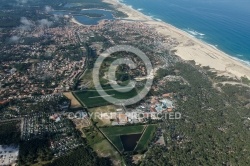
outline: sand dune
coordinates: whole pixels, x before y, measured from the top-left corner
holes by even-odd
[[[160,33],[164,36],[170,36],[175,39],[179,42],[178,46],[171,49],[176,50],[176,55],[180,57],[185,60],[194,60],[198,64],[202,66],[208,66],[214,69],[219,72],[218,73],[229,76],[236,77],[241,78],[239,77],[245,76],[250,79],[250,66],[234,59],[230,56],[223,52],[204,42],[200,40],[195,38],[186,32],[164,22],[159,21],[155,20],[124,4],[119,2],[118,0],[102,0],[105,2],[114,5],[116,9],[121,11],[127,14],[128,16],[127,20],[140,21],[144,22],[154,27]]]

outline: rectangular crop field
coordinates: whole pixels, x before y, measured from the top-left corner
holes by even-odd
[[[86,90],[82,91],[74,92],[74,96],[76,97],[78,101],[87,107],[90,108],[112,104],[113,103],[110,103],[104,99],[107,96],[100,96],[98,92],[95,90]],[[109,97],[110,96],[111,96],[117,99],[129,99],[137,95],[137,93],[136,89],[132,89],[131,91],[127,92],[119,92],[113,89],[106,89],[105,91]]]
[[[104,128],[100,129],[107,135],[123,135],[134,134],[141,133],[143,130],[145,126],[141,125],[137,125],[139,126],[119,126]]]

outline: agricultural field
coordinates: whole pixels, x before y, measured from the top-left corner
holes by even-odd
[[[98,107],[101,106],[109,105],[112,104],[107,101],[101,96],[100,97],[99,93],[94,89],[90,90],[87,90],[75,92],[73,92],[74,96],[78,99],[78,101],[84,105],[88,108]],[[131,91],[125,93],[116,91],[117,90],[111,89],[106,89],[105,91],[108,95],[118,99],[129,99],[137,95],[137,91],[136,89],[132,89]]]
[[[141,125],[137,126],[120,126],[104,128],[101,128],[101,130],[105,135],[113,144],[120,152],[137,150],[144,150],[147,146],[155,130],[155,125],[150,125],[146,126],[144,125]]]
[[[101,128],[102,131],[107,135],[113,136],[114,135],[122,135],[137,134],[142,132],[145,127],[144,125],[137,125],[135,126],[117,126],[113,127]]]
[[[146,147],[147,149],[149,142],[150,144],[150,139],[151,141],[156,129],[156,125],[149,125],[144,131],[144,132],[137,145],[135,149],[136,151],[139,150],[146,150]]]

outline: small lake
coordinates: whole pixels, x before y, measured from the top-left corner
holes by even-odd
[[[84,9],[80,11],[53,11],[52,14],[59,15],[70,15],[74,17],[76,21],[85,25],[97,25],[99,21],[106,19],[109,20],[113,20],[114,18],[114,17],[111,11],[102,9]]]
[[[124,151],[133,151],[135,148],[137,144],[137,143],[139,140],[142,134],[131,134],[129,135],[121,135],[120,138],[124,148]]]
[[[99,17],[91,17],[83,15],[77,15],[73,17],[79,22],[83,24],[90,25],[94,25],[98,24],[98,22],[105,19],[112,20],[114,19],[112,12],[107,10],[95,9],[90,9],[92,10],[88,9],[90,10],[82,10],[80,14],[88,13],[93,14],[98,14],[103,16]]]

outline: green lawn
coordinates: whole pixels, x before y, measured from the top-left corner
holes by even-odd
[[[120,135],[141,134],[140,133],[144,132],[137,145],[135,149],[135,151],[141,150],[145,150],[147,147],[149,143],[152,138],[156,128],[156,125],[148,125],[145,130],[144,130],[145,126],[144,125],[141,125],[137,126],[117,126],[113,127],[101,128],[101,130],[116,147],[121,152],[124,150],[123,147],[120,137]]]
[[[123,145],[120,138],[120,135],[109,135],[108,137],[113,144],[117,147],[117,150],[118,148],[121,153],[123,150]]]
[[[156,125],[150,125],[145,129],[144,133],[140,139],[135,149],[136,151],[139,150],[145,150],[147,147],[149,143],[152,138],[154,133],[155,133],[156,127]]]
[[[108,105],[109,103],[101,97],[96,98],[92,98],[90,97],[99,96],[98,92],[96,91],[80,91],[78,92],[73,92],[79,102],[84,104],[86,107],[90,108],[99,106]]]
[[[143,130],[145,126],[141,125],[137,125],[139,126],[119,126],[104,128],[100,129],[107,135],[125,135],[132,134],[141,133]]]
[[[105,128],[101,128],[102,131],[119,150],[121,153],[124,150],[123,147],[120,137],[120,135],[125,135],[141,133],[143,132],[145,126],[141,125],[137,126],[118,126]]]
[[[85,107],[91,108],[95,107],[108,105],[111,104],[100,96],[98,92],[94,89],[90,90],[86,90],[77,92],[73,92],[75,97],[76,97],[79,102],[87,106]],[[137,93],[135,89],[133,89],[130,91],[125,93],[116,91],[116,90],[111,89],[107,88],[105,88],[109,90],[105,90],[108,95],[113,95],[111,96],[117,99],[129,99],[137,95]]]

